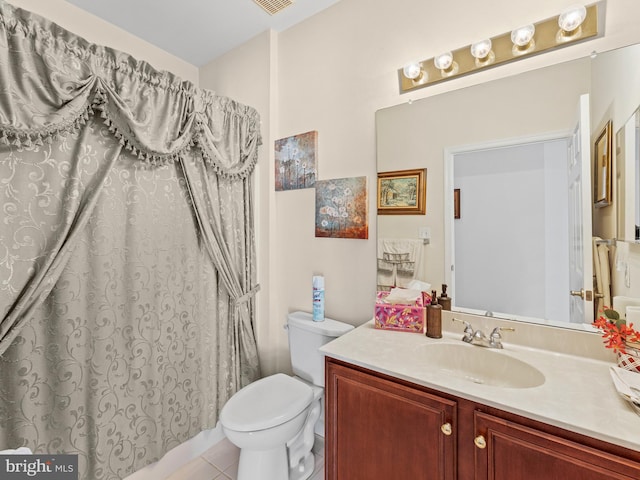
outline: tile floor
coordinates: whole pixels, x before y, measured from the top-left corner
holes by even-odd
[[[216,444],[211,448],[200,456],[196,458],[165,479],[167,480],[236,480],[238,467],[239,449],[225,438]],[[315,461],[316,463],[314,471],[309,480],[324,480],[324,456],[323,439],[317,436],[314,447]]]

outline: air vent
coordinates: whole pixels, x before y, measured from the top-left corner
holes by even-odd
[[[273,15],[279,12],[285,8],[293,4],[294,0],[255,0],[253,1],[265,10],[268,14]]]

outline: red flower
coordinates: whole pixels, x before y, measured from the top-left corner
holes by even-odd
[[[626,353],[626,347],[628,343],[640,342],[640,333],[633,328],[633,324],[626,325],[626,323],[616,321],[602,315],[592,324],[601,330],[604,341],[605,347],[613,349],[614,352]]]

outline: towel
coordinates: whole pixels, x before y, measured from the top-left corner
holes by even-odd
[[[611,286],[611,276],[609,258],[609,248],[606,244],[602,243],[600,237],[593,237],[593,256],[594,272],[596,279],[596,291],[603,296],[596,299],[596,310],[597,312],[601,311],[603,307],[612,307],[610,290]]]
[[[32,455],[32,451],[28,448],[26,447],[20,447],[17,449],[12,449],[0,451],[0,455]]]
[[[616,366],[611,366],[610,369],[611,376],[615,387],[619,394],[628,400],[633,402],[640,406],[640,376],[637,372],[632,372]]]
[[[379,287],[406,287],[411,280],[420,279],[420,268],[418,268],[421,264],[424,245],[423,241],[418,239],[394,239],[384,238],[378,240],[378,282]],[[397,261],[391,260],[398,257]]]
[[[611,276],[610,272],[609,253],[609,247],[604,244],[600,244],[597,249],[598,253],[598,257],[600,264],[601,277],[602,279],[601,291],[604,295],[603,300],[604,306],[612,306],[610,292],[611,286],[611,282],[610,280]]]

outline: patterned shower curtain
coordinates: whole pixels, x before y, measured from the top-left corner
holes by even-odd
[[[256,110],[202,89],[118,51],[93,44],[36,15],[0,2],[0,450],[25,446],[37,453],[77,453],[82,479],[120,479],[160,457],[166,451],[216,423],[219,409],[234,392],[260,376],[254,330],[254,296],[258,288],[256,281],[252,194],[252,175],[260,142],[259,117]]]

